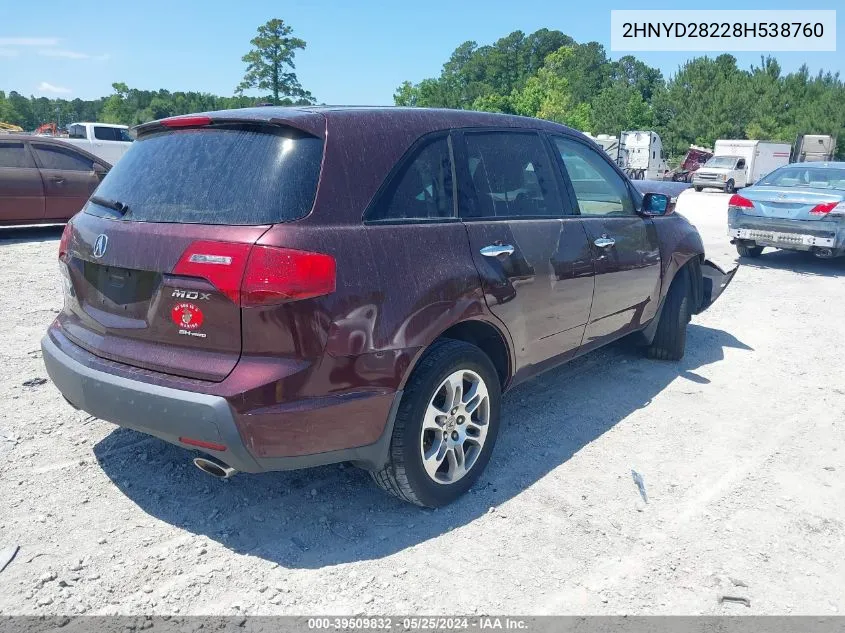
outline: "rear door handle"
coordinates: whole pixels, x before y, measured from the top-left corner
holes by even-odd
[[[602,248],[607,248],[611,247],[615,245],[615,240],[606,236],[601,236],[603,237],[597,238],[594,242],[595,246]]]
[[[480,249],[480,253],[484,256],[489,257],[497,257],[503,255],[512,255],[515,249],[512,245],[504,244],[501,245],[497,244],[486,246]]]

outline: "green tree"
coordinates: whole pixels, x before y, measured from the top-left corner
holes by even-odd
[[[561,65],[566,63],[568,59],[575,54],[572,47],[565,46],[547,56],[545,65],[538,70],[536,75],[529,77],[522,89],[514,91],[511,97],[514,113],[555,121],[580,130],[590,129],[591,117],[590,104],[583,102],[579,103],[574,97],[569,79],[557,72]]]
[[[620,83],[615,83],[600,92],[591,102],[591,121],[590,130],[595,134],[602,133],[616,135],[625,130],[647,130],[652,129],[654,121],[651,107],[643,98],[641,94],[635,87]]]
[[[752,119],[752,99],[749,89],[750,72],[737,69],[735,57],[724,53],[715,59],[707,57],[696,58],[687,62],[667,84],[666,89],[655,95],[655,109],[659,111],[660,126],[656,128],[669,152],[680,155],[693,143],[710,147],[718,138],[745,138],[745,131]]]
[[[128,102],[129,88],[125,83],[119,82],[111,84],[115,94],[107,98],[104,104],[101,116],[103,122],[128,125],[133,123],[133,112]]]
[[[257,36],[250,41],[253,48],[241,59],[248,65],[243,80],[236,89],[237,94],[242,95],[245,90],[255,88],[271,92],[273,103],[280,104],[280,97],[292,97],[307,103],[314,103],[311,93],[303,89],[294,71],[294,58],[297,50],[303,50],[307,46],[305,41],[292,35],[293,29],[280,19],[271,19],[265,24],[259,27]]]

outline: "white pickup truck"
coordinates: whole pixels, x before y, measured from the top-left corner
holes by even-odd
[[[67,125],[68,137],[61,140],[80,147],[111,164],[115,164],[129,148],[134,140],[129,131],[127,126],[103,123],[79,122]]]

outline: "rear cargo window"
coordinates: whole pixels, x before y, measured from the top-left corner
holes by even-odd
[[[272,130],[243,126],[228,126],[163,132],[144,137],[136,141],[111,170],[97,189],[96,197],[122,203],[129,209],[121,218],[132,221],[243,225],[270,224],[298,219],[308,214],[313,204],[321,166],[323,141],[289,128]],[[86,208],[87,213],[113,218],[116,212],[91,202]]]

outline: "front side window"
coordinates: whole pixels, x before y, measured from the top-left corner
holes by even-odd
[[[47,169],[77,171],[92,171],[94,161],[81,154],[78,153],[69,148],[34,143],[33,148],[43,169]]]
[[[564,213],[550,157],[540,136],[535,133],[499,132],[468,132],[465,136],[469,174],[476,193],[477,204],[461,210],[464,218],[502,217],[507,218],[532,217],[557,217]]]
[[[560,154],[573,188],[582,215],[634,215],[634,206],[629,192],[624,180],[601,155],[585,145],[565,137],[554,137],[554,142]]]
[[[26,149],[23,142],[4,142],[0,144],[0,168],[23,168],[34,167],[31,161],[29,154]]]
[[[370,221],[413,220],[432,220],[450,218],[454,216],[454,190],[452,163],[449,145],[445,136],[431,140],[418,147],[410,159],[406,161],[392,179],[377,203],[367,214],[366,219]]]

